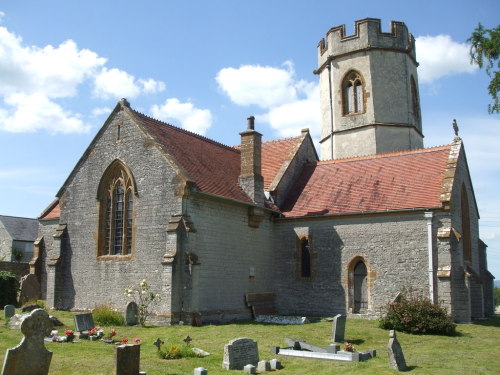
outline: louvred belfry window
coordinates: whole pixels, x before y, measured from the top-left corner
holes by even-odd
[[[99,227],[98,256],[115,255],[129,255],[133,252],[134,230],[134,196],[136,193],[134,180],[128,168],[120,160],[115,160],[107,169],[102,178],[100,183],[98,192],[99,208]]]

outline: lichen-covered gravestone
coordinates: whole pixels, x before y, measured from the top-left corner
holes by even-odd
[[[346,317],[347,316],[338,314],[334,317],[333,321],[332,330],[332,341],[335,342],[344,342],[344,338],[346,322]]]
[[[138,323],[138,317],[139,311],[137,303],[133,301],[132,301],[127,304],[125,311],[125,324],[130,326],[139,324]]]
[[[4,310],[4,318],[6,319],[10,319],[15,313],[15,306],[13,305],[5,305]]]
[[[32,311],[28,317],[21,323],[21,330],[24,336],[19,345],[13,348],[7,350],[1,375],[48,375],[52,353],[45,348],[44,341],[44,337],[50,334],[53,327],[48,315],[46,311],[42,309],[37,309]]]
[[[224,346],[224,356],[222,368],[228,370],[243,370],[244,366],[250,364],[256,366],[259,361],[258,349],[257,342],[249,338],[236,338]]]
[[[396,334],[394,330],[390,330],[390,339],[388,345],[389,367],[394,369],[398,371],[406,371],[407,367],[403,353],[402,349],[396,337]]]
[[[26,303],[27,301],[31,301],[39,299],[41,290],[40,284],[35,274],[29,274],[21,278],[20,286],[20,290],[19,303],[22,304]]]

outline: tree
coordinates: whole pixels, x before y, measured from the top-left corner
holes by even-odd
[[[490,114],[495,113],[500,113],[500,104],[499,100],[500,84],[500,26],[490,29],[486,29],[479,23],[477,27],[467,41],[471,43],[470,54],[472,64],[476,64],[481,68],[485,67],[486,72],[491,79],[490,83],[488,87],[488,91],[493,100],[493,103],[488,105],[488,111]]]

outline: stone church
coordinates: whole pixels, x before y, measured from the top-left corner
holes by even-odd
[[[139,113],[124,99],[118,103],[57,193],[57,198],[39,217],[39,233],[31,266],[38,275],[48,307],[82,310],[105,304],[122,310],[128,301],[123,290],[146,279],[162,300],[155,308],[156,320],[171,323],[201,317],[203,322],[222,322],[253,317],[250,305],[267,304],[267,310],[281,315],[332,316],[339,313],[365,316],[376,315],[404,289],[412,289],[445,306],[458,322],[467,322],[493,313],[493,277],[487,268],[486,246],[479,237],[479,215],[462,140],[457,134],[450,145],[424,148],[414,39],[403,22],[391,22],[390,32],[382,32],[379,19],[357,20],[354,35],[346,35],[344,26],[332,27],[318,44],[318,66],[314,73],[319,76],[322,126],[319,157],[307,128],[295,137],[263,142],[251,116],[240,130],[241,145],[230,147]]]

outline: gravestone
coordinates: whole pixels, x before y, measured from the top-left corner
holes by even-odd
[[[271,370],[278,370],[283,369],[283,367],[281,363],[282,362],[277,359],[272,359],[269,361],[271,368]]]
[[[87,331],[92,329],[95,327],[94,324],[93,317],[91,313],[85,313],[81,314],[74,315],[75,331],[80,332]]]
[[[23,322],[29,315],[30,314],[14,314],[9,320],[7,326],[11,329],[16,329],[20,330]]]
[[[261,361],[259,361],[257,366],[257,370],[259,373],[269,371],[271,371],[271,366],[269,361],[263,360]]]
[[[194,369],[193,375],[206,375],[208,374],[208,370],[202,367],[198,367]]]
[[[4,318],[7,319],[8,319],[15,315],[15,306],[13,305],[5,305],[4,310]]]
[[[249,364],[247,365],[245,365],[243,369],[244,373],[249,374],[256,374],[256,366]]]
[[[390,330],[390,339],[388,345],[389,367],[398,371],[406,371],[407,369],[406,362],[403,353],[402,349],[396,337],[396,334],[394,330]]]
[[[117,346],[115,352],[115,371],[114,375],[139,375],[140,361],[140,345],[128,344]]]
[[[21,278],[20,287],[19,303],[22,305],[28,301],[32,301],[40,299],[40,293],[41,291],[40,284],[36,275],[32,274],[28,274]]]
[[[48,351],[45,347],[44,342],[44,337],[50,334],[52,328],[52,324],[46,311],[42,309],[36,309],[31,312],[21,324],[21,331],[24,336],[19,345],[13,348],[7,350],[3,366],[1,375],[25,375],[29,374],[46,375],[49,373],[49,369],[52,356],[52,352]]]
[[[258,347],[257,342],[248,338],[236,338],[224,346],[224,357],[222,367],[227,370],[242,370],[246,364],[250,364],[255,366],[259,362]]]
[[[125,311],[125,324],[131,326],[129,325],[134,325],[138,324],[138,318],[139,310],[137,305],[136,302],[132,301],[127,304]]]
[[[333,342],[343,342],[344,340],[345,329],[346,323],[346,317],[347,316],[339,314],[335,316],[333,320],[332,339]]]

